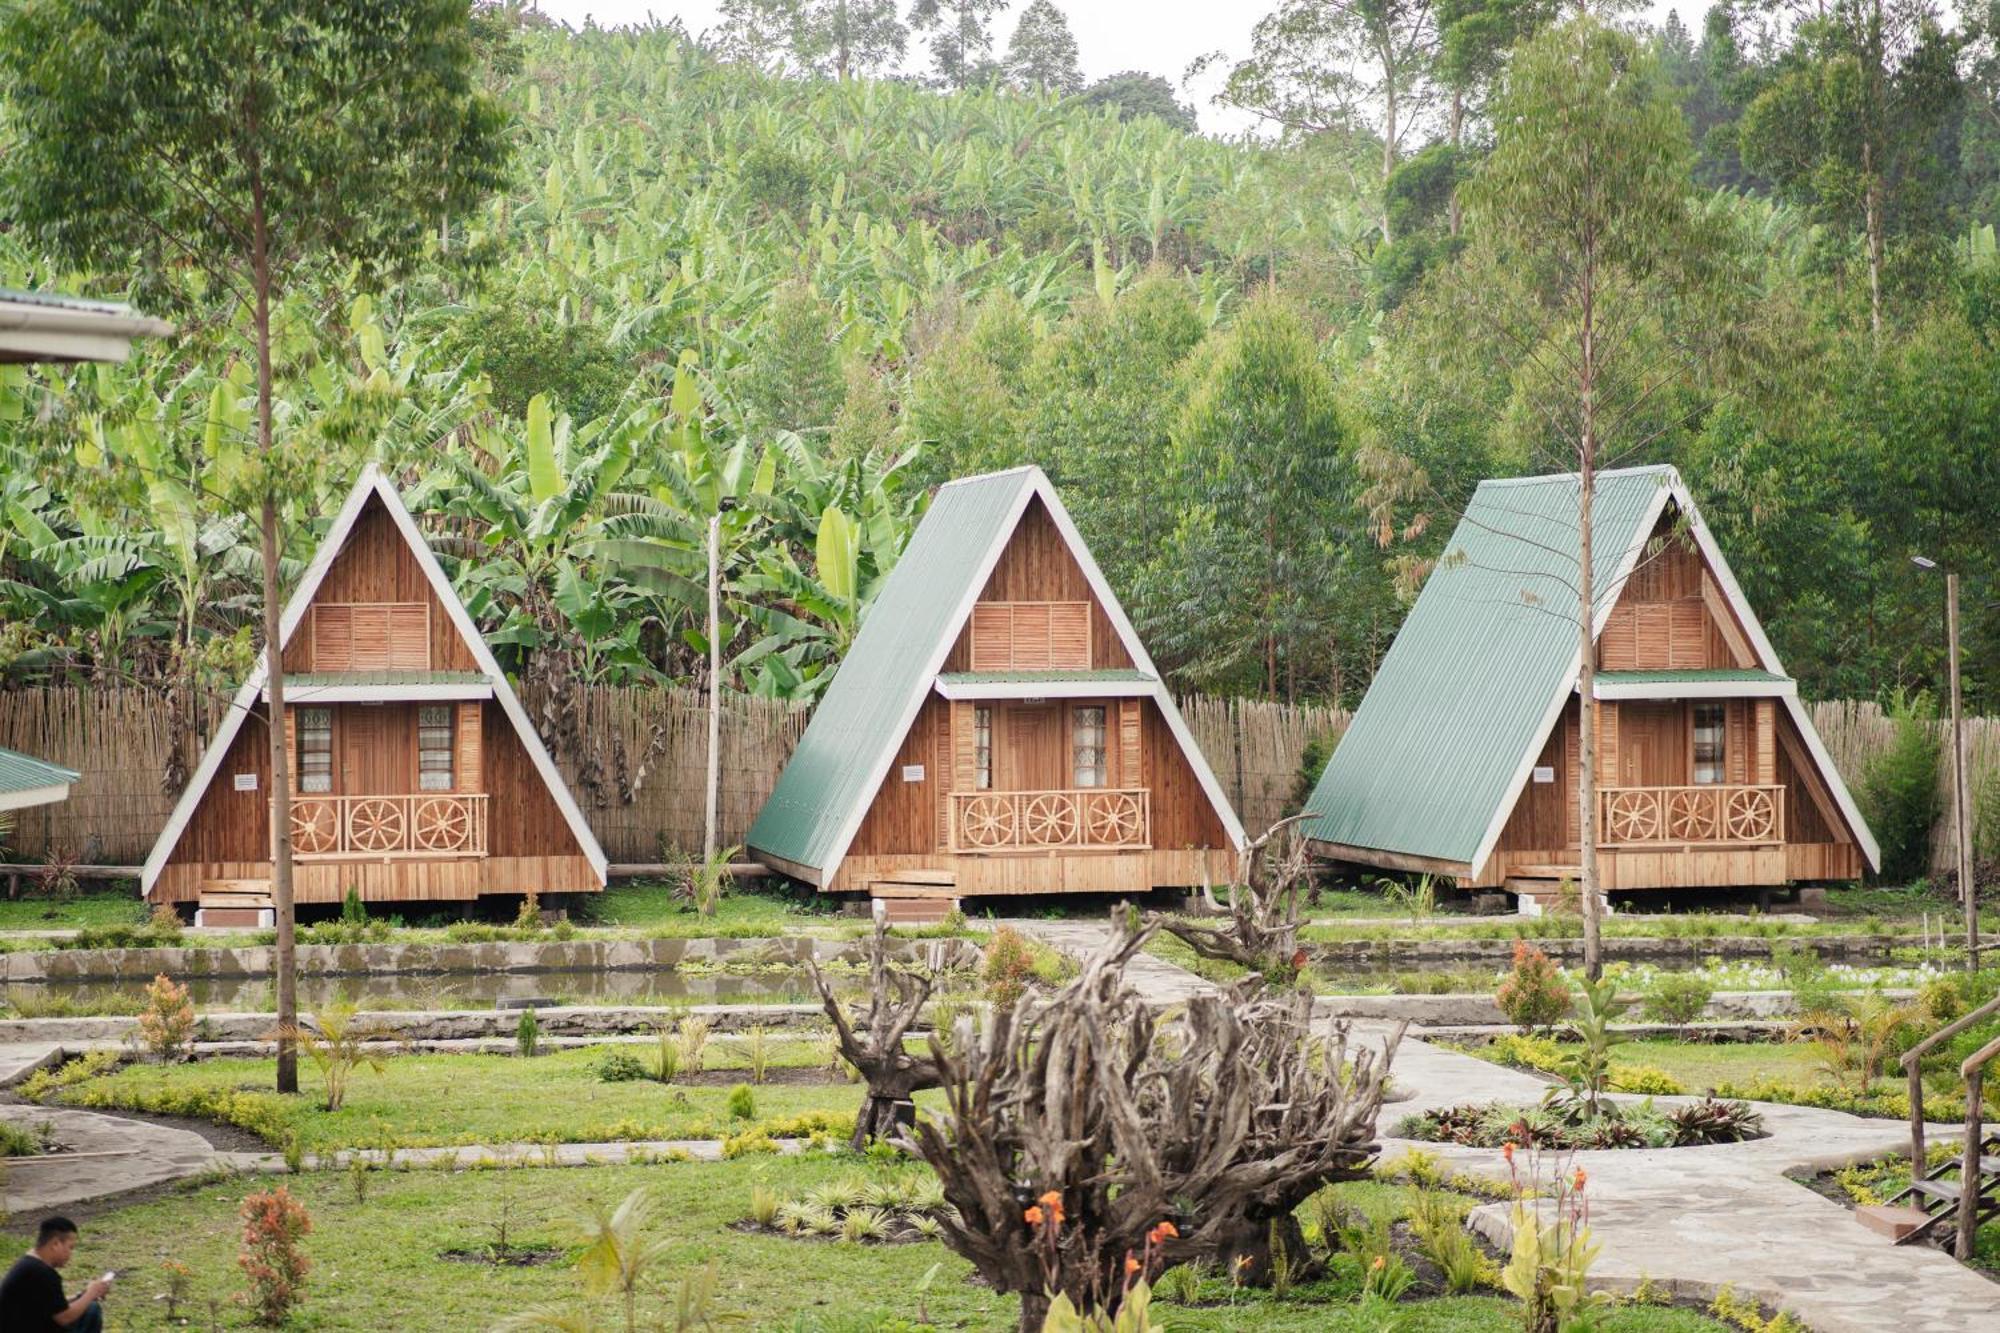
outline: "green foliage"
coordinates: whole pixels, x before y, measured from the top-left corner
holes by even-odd
[[[754,1093],[748,1084],[737,1084],[728,1092],[727,1113],[733,1119],[754,1120],[756,1116]]]
[[[1030,981],[1034,979],[1034,958],[1027,940],[1012,927],[1000,926],[990,934],[982,955],[981,976],[986,988],[986,998],[998,1008],[1009,1008],[1025,994]]]
[[[1647,1021],[1680,1025],[1691,1024],[1701,1017],[1714,993],[1714,987],[1697,972],[1662,972],[1642,1002],[1642,1012]]]
[[[357,887],[350,885],[343,896],[340,918],[341,924],[352,927],[365,926],[369,919],[366,909]]]
[[[1543,951],[1524,940],[1516,940],[1511,969],[1496,991],[1495,999],[1503,1014],[1525,1034],[1548,1027],[1571,1011],[1572,995],[1557,966]]]
[[[597,1078],[605,1082],[627,1082],[656,1078],[657,1074],[648,1068],[644,1062],[630,1052],[615,1048],[608,1048],[601,1056],[596,1067]],[[658,1079],[664,1083],[670,1079]]]
[[[257,1323],[273,1327],[284,1324],[292,1311],[303,1301],[305,1284],[312,1265],[300,1246],[303,1239],[314,1228],[305,1206],[293,1197],[285,1185],[270,1190],[254,1192],[245,1198],[240,1211],[244,1224],[239,1264],[250,1284],[248,1300]]]
[[[1565,1063],[1563,1070],[1572,1094],[1582,1101],[1587,1117],[1594,1119],[1600,1115],[1611,1074],[1610,1049],[1624,1038],[1612,1031],[1612,1025],[1630,1003],[1618,996],[1616,978],[1601,978],[1595,981],[1582,980],[1577,989],[1575,1011],[1570,1025],[1579,1040],[1579,1049]]]
[[[532,1057],[537,1054],[539,1038],[539,1021],[536,1009],[531,1006],[522,1010],[516,1029],[516,1042],[518,1054],[525,1058]]]
[[[1941,744],[1933,704],[1928,695],[1896,693],[1888,704],[1893,730],[1892,741],[1863,772],[1859,793],[1863,811],[1882,851],[1880,877],[1887,882],[1903,882],[1923,876],[1929,869],[1931,831],[1941,812],[1938,779]]]
[[[1615,1063],[1610,1068],[1609,1084],[1612,1089],[1620,1092],[1652,1096],[1659,1095],[1684,1095],[1688,1090],[1681,1081],[1664,1071],[1652,1066]]]

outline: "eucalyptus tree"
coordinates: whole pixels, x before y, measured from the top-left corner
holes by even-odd
[[[910,29],[929,34],[929,45],[939,82],[944,86],[961,89],[970,86],[993,47],[992,23],[995,17],[1008,8],[1012,0],[914,0],[907,16]]]
[[[901,61],[907,48],[908,29],[899,16],[897,0],[803,0],[799,25],[795,31],[794,51],[804,65],[831,74],[839,80],[882,73]]]
[[[1032,0],[1019,16],[1009,42],[1006,63],[1010,76],[1025,89],[1071,93],[1081,90],[1083,83],[1076,40],[1063,13],[1049,0]]]
[[[1438,23],[1433,0],[1281,0],[1277,8],[1258,21],[1252,31],[1252,55],[1232,66],[1217,100],[1257,115],[1295,133],[1317,135],[1335,132],[1372,135],[1380,144],[1379,181],[1385,197],[1380,219],[1384,240],[1394,240],[1385,191],[1408,138],[1418,132],[1435,95],[1434,68],[1438,53]]]
[[[1531,454],[1577,472],[1578,542],[1573,609],[1581,668],[1578,792],[1587,973],[1595,980],[1601,969],[1594,712],[1595,626],[1599,607],[1618,591],[1599,586],[1591,518],[1597,471],[1643,451],[1660,433],[1647,413],[1657,399],[1700,379],[1718,349],[1711,341],[1738,322],[1725,298],[1749,284],[1724,268],[1730,244],[1713,215],[1694,206],[1687,127],[1653,57],[1631,38],[1586,15],[1548,29],[1518,50],[1494,110],[1495,146],[1465,191],[1474,241],[1450,289],[1461,319],[1482,328],[1523,401]]]
[[[248,345],[255,359],[255,448],[232,474],[205,480],[260,510],[269,718],[281,718],[284,698],[280,642],[280,496],[308,489],[310,474],[326,462],[277,438],[272,312],[287,291],[338,265],[382,272],[420,254],[446,221],[467,211],[503,180],[505,113],[474,84],[480,63],[468,0],[324,0],[306,7],[282,0],[191,6],[172,0],[24,0],[0,16],[0,67],[8,79],[13,141],[0,170],[0,206],[41,248],[79,268],[134,266],[142,286],[219,307],[226,333]],[[296,1025],[289,774],[283,726],[270,727],[273,894],[278,916],[278,1026]],[[296,1045],[279,1042],[278,1090],[297,1091]],[[196,291],[175,284],[188,270],[202,275]]]

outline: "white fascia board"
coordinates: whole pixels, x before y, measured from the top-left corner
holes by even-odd
[[[170,335],[174,326],[155,318],[116,308],[93,309],[0,299],[0,355],[9,360],[72,362],[126,362],[132,338]]]
[[[267,653],[260,651],[250,676],[240,685],[215,735],[181,795],[168,822],[149,853],[141,874],[142,895],[147,897],[247,717],[261,700],[268,671]],[[369,495],[374,492],[379,473],[375,464],[369,463],[358,478],[281,615],[279,641],[281,654],[354,526]]]
[[[1161,679],[1159,672],[1048,478],[1037,467],[1033,472],[1033,489],[1042,499],[1108,619],[1138,670],[1156,681],[1151,693],[1237,852],[1245,851],[1249,841],[1237,815]]]
[[[1021,488],[962,595],[960,602],[932,650],[931,656],[903,707],[892,743],[886,745],[871,768],[865,787],[869,799],[858,803],[843,825],[819,868],[820,886],[831,884],[897,755],[955,643],[1036,490],[1029,486]],[[1010,471],[1035,471],[1039,477],[1039,469],[1025,468]]]
[[[1594,681],[1595,697],[1599,700],[1621,701],[1644,700],[1727,699],[1753,697],[1784,697],[1797,695],[1796,683],[1790,680],[1772,681],[1723,681],[1634,683],[1628,682],[1606,682],[1600,677]]]
[[[397,685],[361,685],[357,684],[293,686],[287,683],[286,700],[288,705],[343,703],[365,704],[399,702],[424,702],[486,700],[495,697],[495,688],[490,680],[472,683],[401,684]],[[268,689],[260,697],[268,704]]]
[[[1470,862],[1474,878],[1483,872],[1561,712],[1569,699],[1580,691],[1582,653],[1579,645],[1529,746],[1503,794]],[[1595,645],[1644,549],[1644,540],[1629,541],[1598,605],[1593,608],[1591,642]],[[1651,534],[1669,500],[1684,492],[1671,469],[1634,529],[1636,533]]]
[[[0,793],[0,810],[12,810],[57,803],[67,799],[71,791],[71,785],[66,783],[39,787],[18,789]]]
[[[985,683],[947,682],[941,678],[936,681],[935,691],[945,699],[962,701],[1017,700],[1052,698],[1152,697],[1158,682],[1154,680],[1026,682]]]
[[[518,737],[559,808],[602,887],[608,880],[608,858],[485,640],[471,618],[394,487],[373,463],[364,474],[364,481],[370,483],[405,538],[449,618],[474,656],[475,664],[491,683],[492,695],[512,722]]]

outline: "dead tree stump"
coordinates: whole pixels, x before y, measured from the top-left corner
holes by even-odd
[[[927,975],[891,968],[888,963],[886,925],[878,920],[867,947],[869,966],[868,999],[851,1023],[815,961],[809,961],[810,972],[836,1034],[842,1056],[860,1072],[868,1088],[850,1144],[858,1151],[874,1141],[905,1142],[914,1120],[914,1092],[940,1086],[942,1077],[935,1059],[908,1052],[904,1041],[929,998],[933,984]]]

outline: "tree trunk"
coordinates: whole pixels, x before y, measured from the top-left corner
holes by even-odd
[[[1864,141],[1863,152],[1865,228],[1868,259],[1870,298],[1871,336],[1878,345],[1882,332],[1882,286],[1881,279],[1884,256],[1884,247],[1880,177],[1873,164],[1873,144]]]
[[[1384,243],[1393,243],[1394,239],[1390,217],[1389,184],[1396,162],[1397,117],[1398,111],[1392,67],[1385,58],[1385,128],[1382,159],[1382,196],[1381,225]]]
[[[1586,976],[1595,983],[1602,970],[1598,858],[1595,748],[1593,512],[1597,444],[1596,427],[1593,257],[1586,257],[1583,267],[1579,363],[1580,415],[1578,521],[1579,550],[1578,619],[1580,664],[1578,781],[1581,914],[1584,926]]]
[[[1019,1333],[1042,1333],[1051,1302],[1048,1296],[1038,1291],[1023,1290],[1020,1294],[1020,1306]]]
[[[873,1141],[896,1142],[907,1136],[907,1132],[915,1121],[914,1103],[911,1099],[880,1095],[870,1092],[857,1115],[855,1131],[849,1144],[857,1152],[864,1151]]]
[[[1231,1243],[1223,1257],[1225,1273],[1241,1285],[1262,1288],[1272,1286],[1275,1251],[1282,1246],[1291,1279],[1296,1281],[1316,1279],[1323,1266],[1315,1259],[1296,1214],[1286,1209],[1273,1216],[1249,1217],[1243,1233]]]
[[[289,765],[282,660],[279,517],[277,498],[267,474],[261,509],[262,588],[271,791],[269,804],[272,889],[276,934],[276,1022],[279,1033],[296,1030],[295,923]],[[267,464],[273,451],[273,397],[269,298],[271,286],[268,233],[261,180],[253,181],[253,244],[254,322],[257,359],[258,445]],[[298,1092],[297,1049],[293,1039],[281,1036],[277,1042],[276,1088],[281,1094]]]
[[[1463,91],[1454,87],[1451,98],[1449,133],[1452,155],[1454,179],[1458,169],[1458,155],[1462,148],[1463,126]],[[1449,234],[1455,238],[1462,232],[1462,211],[1455,178],[1448,203]]]

